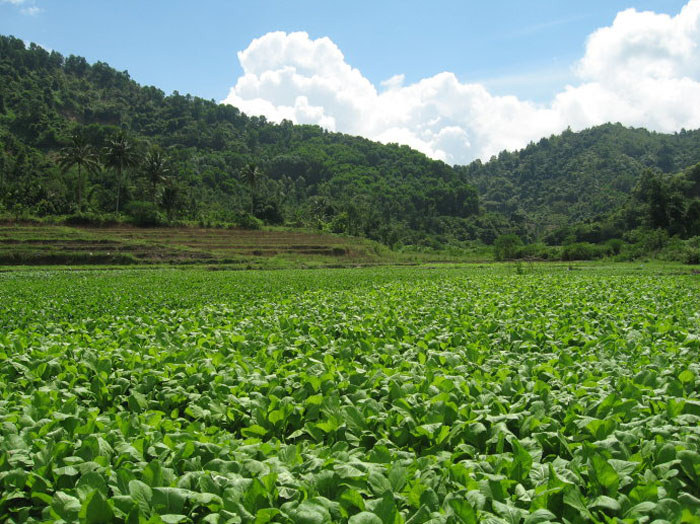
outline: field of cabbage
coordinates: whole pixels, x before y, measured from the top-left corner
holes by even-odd
[[[510,266],[247,272],[190,270],[38,271],[0,274],[0,522],[114,522],[303,523],[348,522],[355,524],[598,522],[700,522],[700,277],[628,267],[567,271],[567,267],[537,266],[520,275]]]

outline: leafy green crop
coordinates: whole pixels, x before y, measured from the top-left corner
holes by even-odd
[[[116,522],[301,523],[348,522],[358,524],[601,522],[700,522],[700,290],[696,276],[598,271],[565,272],[553,267],[519,276],[488,268],[339,270],[241,273],[188,270],[11,273],[0,275],[0,522]]]

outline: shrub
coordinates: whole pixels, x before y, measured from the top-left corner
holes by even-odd
[[[665,247],[659,254],[659,258],[664,260],[680,262],[688,264],[700,264],[700,237],[696,236],[686,240],[682,240],[677,237],[672,238]]]
[[[527,259],[534,260],[532,259],[545,260],[554,260],[559,258],[560,254],[558,248],[541,243],[534,243],[525,245],[519,248],[516,253],[516,258]]]
[[[625,243],[622,239],[617,238],[613,238],[608,240],[605,244],[608,254],[613,255],[619,255]]]
[[[499,261],[512,259],[516,257],[518,250],[523,244],[521,239],[516,235],[512,233],[498,236],[494,242],[494,258]]]
[[[584,242],[580,242],[567,245],[563,247],[561,257],[563,261],[586,260],[591,260],[600,258],[606,255],[606,246],[593,244]]]
[[[649,254],[657,252],[663,249],[669,243],[669,235],[664,229],[655,229],[639,228],[628,232],[625,236],[625,239],[631,243],[636,244],[643,250],[645,254]]]
[[[239,213],[235,218],[235,222],[237,226],[242,228],[252,230],[260,230],[263,224],[262,220],[259,219],[247,213]]]
[[[255,216],[260,219],[269,224],[282,224],[284,220],[281,209],[278,202],[274,200],[262,200],[260,201],[256,201],[255,206]]]
[[[63,223],[67,225],[78,226],[103,226],[114,225],[118,223],[116,216],[112,214],[102,214],[91,212],[77,212],[64,218]]]
[[[157,226],[163,224],[165,221],[163,216],[158,209],[156,205],[148,201],[132,201],[127,205],[126,210],[127,214],[131,217],[133,223],[138,226],[147,227]]]

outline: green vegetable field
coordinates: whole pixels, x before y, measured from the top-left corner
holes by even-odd
[[[244,272],[170,269],[102,271],[19,271],[0,274],[0,522],[75,522],[342,523],[361,524],[600,522],[700,522],[700,277],[689,273],[622,267],[568,271],[565,266],[537,266],[521,274],[505,266]]]

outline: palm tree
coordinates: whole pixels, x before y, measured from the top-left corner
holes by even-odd
[[[124,180],[124,171],[138,165],[139,159],[134,143],[123,133],[119,133],[116,137],[108,141],[108,145],[104,148],[105,165],[113,169],[117,172],[117,188],[116,213],[119,213],[120,195],[121,190]]]
[[[156,199],[156,185],[165,181],[170,171],[166,157],[159,149],[151,149],[146,155],[144,159],[143,171],[151,185],[153,203],[155,203]]]
[[[178,206],[179,198],[179,193],[178,186],[173,183],[172,179],[165,179],[165,186],[161,196],[161,204],[166,211],[168,219],[172,221],[174,209]]]
[[[97,153],[91,145],[86,142],[83,136],[78,133],[74,133],[71,138],[71,144],[61,149],[58,162],[63,174],[74,166],[78,167],[78,181],[77,185],[78,195],[78,208],[82,211],[82,200],[84,183],[83,176],[83,170],[92,174],[96,173],[100,170],[100,166]]]
[[[258,181],[261,175],[260,169],[253,163],[249,163],[242,169],[241,173],[241,177],[244,183],[248,184],[250,191],[251,203],[251,207],[250,214],[253,215],[254,213],[255,199],[255,194],[257,186]]]

